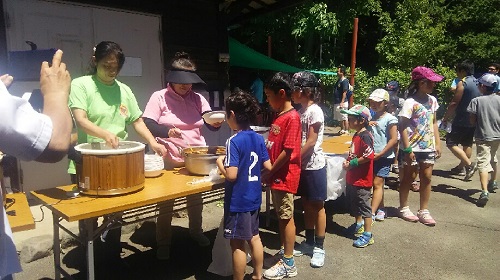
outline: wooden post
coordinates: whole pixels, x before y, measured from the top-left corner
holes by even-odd
[[[351,77],[350,78],[350,84],[354,86],[355,80],[355,75],[356,59],[357,39],[358,27],[358,23],[359,19],[358,18],[354,18],[352,45],[351,62],[350,73]],[[354,98],[354,94],[352,94],[349,100],[349,108],[352,107]]]

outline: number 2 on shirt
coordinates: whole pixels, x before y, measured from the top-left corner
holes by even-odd
[[[258,162],[258,155],[254,152],[252,151],[250,155],[250,159],[252,162],[250,166],[249,165],[248,176],[248,180],[249,182],[258,181],[258,176],[254,175],[252,177],[252,170],[256,165]]]

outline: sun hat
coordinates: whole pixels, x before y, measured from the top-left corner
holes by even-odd
[[[390,94],[399,92],[400,88],[398,81],[397,81],[394,80],[387,83],[385,88]]]
[[[362,105],[357,104],[353,106],[350,109],[346,110],[345,109],[341,110],[341,113],[356,116],[360,116],[364,118],[368,121],[372,120],[371,119],[371,116],[370,111],[368,108]]]
[[[490,87],[494,88],[496,87],[498,82],[497,77],[496,75],[488,73],[484,74],[476,81],[479,83],[487,87]]]
[[[412,70],[411,77],[412,80],[418,80],[425,79],[436,82],[440,82],[443,78],[443,76],[436,74],[432,69],[422,66],[417,66]]]
[[[306,71],[296,72],[292,77],[292,86],[297,87],[317,87],[318,85],[318,80],[314,74],[310,72]]]
[[[174,68],[170,70],[169,70],[167,74],[166,73],[165,81],[170,83],[181,84],[199,84],[197,83],[205,84],[205,83],[194,71],[184,70]]]
[[[388,102],[390,97],[388,91],[384,90],[386,89],[382,89],[378,88],[380,89],[375,89],[370,95],[367,99],[372,100],[378,102],[382,101],[386,101]]]

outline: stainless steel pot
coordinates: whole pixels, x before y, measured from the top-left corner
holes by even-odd
[[[198,146],[192,147],[184,148],[182,152],[185,162],[185,166],[189,173],[197,175],[208,175],[212,169],[217,168],[216,159],[221,155],[225,155],[225,147],[221,146]]]

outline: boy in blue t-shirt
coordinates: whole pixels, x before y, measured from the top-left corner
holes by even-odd
[[[226,141],[226,155],[217,158],[217,165],[226,179],[224,203],[224,237],[230,240],[233,259],[233,279],[243,279],[245,275],[246,260],[245,241],[250,245],[254,270],[252,279],[260,279],[262,276],[263,258],[264,260],[263,247],[259,234],[259,215],[262,198],[261,173],[262,168],[270,170],[271,164],[263,137],[250,129],[250,124],[254,122],[260,109],[256,100],[250,95],[242,91],[236,91],[226,99],[226,106],[227,122],[231,129],[237,132]]]

